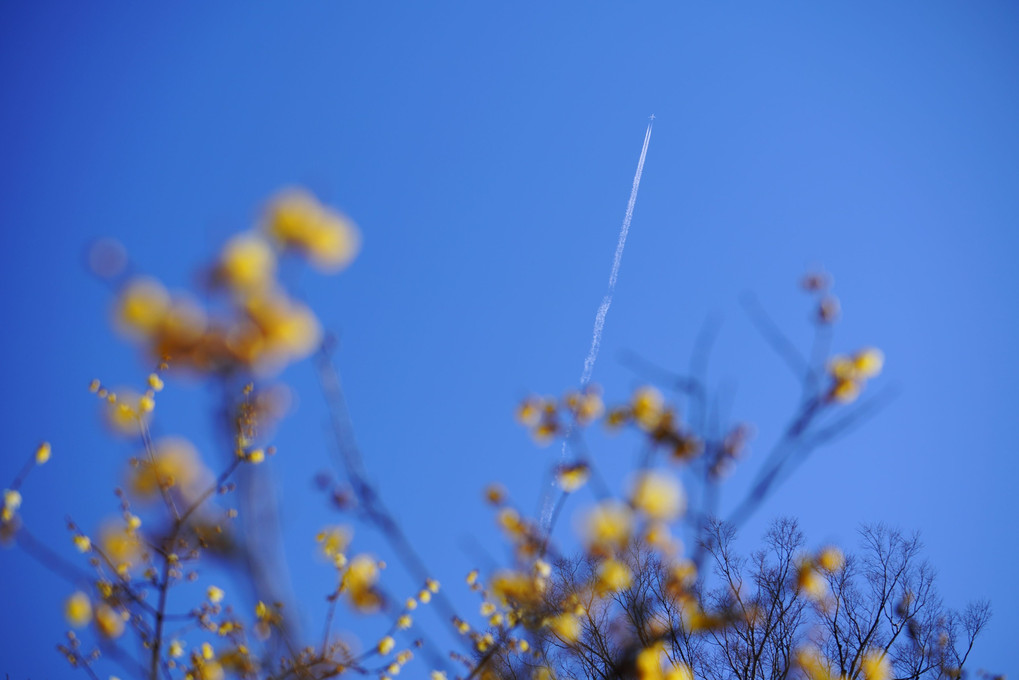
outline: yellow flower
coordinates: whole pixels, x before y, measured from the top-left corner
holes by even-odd
[[[861,378],[868,379],[874,377],[880,373],[883,367],[884,360],[884,356],[882,352],[875,348],[866,348],[856,353],[853,358],[853,365],[856,372]]]
[[[865,680],[887,680],[891,677],[891,667],[889,662],[885,653],[875,650],[871,650],[866,653],[861,662],[861,669]]]
[[[800,563],[797,572],[797,582],[798,588],[802,591],[810,598],[816,601],[821,599],[827,594],[827,583],[810,560],[805,560]]]
[[[123,575],[141,562],[144,552],[144,548],[137,534],[129,528],[122,525],[118,522],[113,522],[105,525],[100,531],[99,545],[104,554],[110,561],[116,570]]]
[[[381,655],[387,655],[392,650],[395,645],[394,639],[390,636],[386,636],[379,641],[377,647],[378,653]]]
[[[624,590],[632,584],[632,572],[626,564],[615,559],[608,559],[601,563],[597,572],[597,578],[596,591],[602,596]]]
[[[662,472],[651,471],[640,474],[633,486],[631,494],[631,499],[634,507],[643,512],[651,519],[665,521],[673,520],[685,511],[686,499],[677,479],[671,475]]]
[[[517,420],[524,425],[530,427],[537,426],[540,421],[544,406],[544,402],[540,398],[534,397],[528,397],[518,406],[516,414]]]
[[[269,244],[261,237],[255,234],[248,233],[235,236],[228,241],[221,254],[218,272],[227,285],[240,292],[246,292],[267,287],[273,280],[276,268],[276,256]]]
[[[72,541],[79,552],[84,553],[88,552],[91,548],[91,541],[88,536],[78,534],[73,537]]]
[[[571,612],[567,612],[554,617],[548,623],[548,627],[564,641],[571,644],[578,640],[581,632],[581,626],[579,618]]]
[[[12,513],[18,510],[22,503],[22,496],[18,490],[5,489],[3,492],[3,506],[5,510],[8,510]]]
[[[632,397],[631,406],[633,417],[641,428],[648,432],[657,428],[664,413],[664,399],[660,391],[653,387],[646,386],[637,389]]]
[[[342,585],[348,592],[352,603],[356,609],[363,611],[373,611],[380,605],[380,599],[375,589],[375,585],[379,576],[377,563],[371,555],[362,554],[354,557],[350,562],[342,578]]]
[[[539,583],[532,577],[522,572],[514,570],[501,570],[492,576],[491,583],[492,594],[505,606],[513,604],[533,604],[539,600],[543,587],[543,582]],[[494,607],[489,606],[482,611],[482,615],[489,616],[494,612]]]
[[[834,401],[841,403],[851,403],[859,396],[860,390],[860,385],[857,381],[850,379],[837,379],[833,385],[829,394],[829,398]]]
[[[65,618],[70,625],[76,628],[81,628],[88,624],[92,618],[92,607],[89,597],[84,592],[76,591],[65,601]]]
[[[201,663],[196,666],[194,680],[223,680],[225,677],[225,673],[221,664],[215,661],[211,661]]]
[[[405,614],[398,617],[396,624],[399,629],[404,630],[410,628],[412,624],[412,619],[409,615]]]
[[[848,403],[855,400],[867,380],[879,374],[883,366],[884,358],[880,350],[873,348],[866,348],[859,351],[851,357],[843,355],[837,355],[831,358],[828,365],[828,371],[833,379],[833,383],[828,394],[828,399],[841,403]]]
[[[147,382],[150,388],[155,392],[161,391],[164,387],[164,383],[157,373],[153,373],[148,376]]]
[[[223,590],[214,585],[208,587],[206,594],[208,599],[211,603],[216,604],[223,600],[225,594]]]
[[[522,537],[526,532],[527,528],[526,524],[515,509],[508,507],[501,509],[497,516],[497,521],[504,531],[512,537]]]
[[[837,380],[852,380],[856,378],[857,374],[854,361],[848,357],[843,355],[835,355],[828,362],[828,373]]]
[[[814,647],[804,647],[796,651],[795,656],[795,662],[802,669],[809,680],[831,680],[831,675],[828,669],[828,664],[818,649]]]
[[[818,554],[818,563],[822,569],[829,571],[838,571],[845,565],[845,559],[843,554],[837,547],[826,547]]]
[[[104,603],[99,606],[95,612],[95,620],[96,626],[100,634],[104,637],[112,639],[120,637],[124,631],[124,619],[111,607]]]
[[[127,485],[139,498],[148,499],[156,497],[162,488],[178,488],[185,497],[193,497],[208,481],[209,473],[201,463],[198,452],[188,440],[177,437],[165,437],[153,443],[151,461],[146,451],[141,453],[136,467],[132,470]]]
[[[348,527],[340,525],[333,525],[325,528],[316,535],[316,539],[323,553],[327,558],[334,559],[345,552],[350,542],[352,533]]]
[[[154,410],[155,404],[154,398],[147,394],[140,397],[138,401],[138,408],[141,413],[150,413]]]
[[[174,658],[178,658],[182,656],[184,652],[183,647],[183,643],[177,639],[173,639],[170,643],[168,652],[170,657]]]
[[[590,475],[590,467],[585,463],[581,462],[570,465],[563,465],[558,467],[556,473],[556,480],[560,487],[569,494],[582,487],[587,481]]]
[[[140,277],[129,282],[121,292],[116,304],[116,318],[118,327],[126,334],[137,337],[148,337],[154,332],[168,310],[170,303],[170,297],[164,286],[157,280],[146,277]]]
[[[141,410],[139,406],[142,395],[130,389],[126,389],[108,393],[104,405],[105,422],[116,434],[135,437],[140,434],[140,427],[148,422],[151,418],[151,413]]]
[[[588,385],[581,391],[572,391],[566,394],[564,401],[579,423],[583,425],[589,423],[601,416],[604,411],[604,406],[597,386]]]
[[[257,368],[264,370],[272,370],[289,361],[304,358],[317,348],[321,338],[321,328],[317,319],[308,307],[277,292],[269,292],[252,296],[245,301],[245,310],[251,321],[257,328],[259,335],[259,343],[253,358]]]
[[[346,266],[356,255],[360,245],[360,236],[352,222],[345,217],[323,206],[309,193],[299,190],[289,190],[278,195],[269,205],[263,226],[267,234],[283,247],[295,250],[307,256],[316,267],[327,272],[334,272]]]
[[[588,549],[594,553],[609,553],[613,550],[622,549],[630,538],[633,528],[633,517],[632,512],[628,506],[618,501],[610,500],[602,503],[591,510],[584,519],[584,536]]]
[[[37,465],[41,465],[47,462],[51,456],[51,446],[49,442],[42,442],[35,451],[35,461]]]

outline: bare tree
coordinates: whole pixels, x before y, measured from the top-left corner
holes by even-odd
[[[970,604],[962,614],[945,608],[935,588],[935,571],[921,555],[922,547],[918,534],[907,535],[880,525],[861,528],[862,551],[858,558],[850,555],[842,569],[825,571],[831,595],[815,608],[824,633],[822,648],[838,673],[853,680],[861,676],[862,661],[866,654],[876,652],[887,659],[896,678],[931,679],[960,675],[975,640],[990,618],[990,606],[985,602]]]
[[[706,594],[706,599],[710,609],[734,611],[732,624],[711,632],[711,661],[707,668],[707,677],[716,680],[780,680],[786,677],[807,615],[807,602],[799,593],[795,582],[796,558],[803,551],[804,539],[796,520],[782,519],[775,522],[766,535],[764,548],[754,553],[749,560],[738,556],[734,551],[735,527],[716,520],[709,525],[706,547],[714,562],[714,574],[721,584]]]
[[[526,655],[504,654],[497,665],[500,677],[530,677],[535,666],[550,668],[556,677],[619,678],[640,677],[634,666],[637,652],[659,644],[670,660],[687,665],[695,677],[711,680],[782,680],[798,676],[805,653],[813,652],[825,675],[853,680],[872,676],[875,663],[886,670],[888,680],[935,680],[960,677],[973,644],[992,616],[988,602],[973,603],[961,612],[946,608],[935,588],[935,572],[923,557],[920,537],[878,525],[861,527],[859,552],[849,555],[829,549],[808,553],[803,533],[793,518],[773,521],[760,549],[746,557],[736,550],[736,527],[716,519],[710,522],[702,542],[711,571],[693,586],[700,614],[695,622],[688,603],[678,601],[667,569],[653,549],[639,542],[631,545],[623,556],[633,575],[630,586],[601,599],[590,592],[590,585],[596,578],[598,560],[585,556],[557,561],[545,598],[549,612],[571,597],[582,597],[582,630],[575,640],[563,639],[542,626],[533,630],[534,650]]]

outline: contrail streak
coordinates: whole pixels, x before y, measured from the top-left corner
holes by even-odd
[[[582,387],[587,385],[590,381],[594,366],[598,356],[605,320],[612,302],[626,240],[631,222],[652,129],[653,120],[647,128],[630,195],[618,239],[606,293],[596,315],[591,345],[589,352],[585,360],[583,371],[580,381]]]
[[[652,130],[654,115],[647,128],[617,244],[606,292],[596,314],[590,350],[585,360],[580,382],[582,388],[589,384],[599,351],[606,317],[612,302],[626,240],[631,222],[650,138]],[[552,494],[548,493],[544,498],[542,512],[542,526],[546,532],[551,530]],[[572,434],[572,426],[566,433],[562,447],[561,460],[565,462],[569,440]]]

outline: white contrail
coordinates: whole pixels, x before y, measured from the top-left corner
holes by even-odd
[[[606,293],[596,315],[591,346],[585,361],[582,375],[580,381],[582,387],[589,384],[600,347],[602,334],[606,317],[612,302],[620,265],[634,209],[653,124],[653,120],[647,128],[631,191],[619,236],[616,248]]]
[[[590,350],[585,360],[580,382],[582,387],[589,384],[600,347],[602,334],[606,317],[612,302],[622,257],[632,217],[652,129],[654,116],[652,116],[652,122],[648,125],[620,232],[618,239],[606,292],[596,314]],[[542,528],[549,531],[552,511],[552,494],[548,493],[544,498],[542,512]],[[565,462],[569,439],[572,433],[572,426],[566,433],[562,446],[561,461]]]

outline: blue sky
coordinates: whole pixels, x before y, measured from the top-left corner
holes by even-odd
[[[356,219],[364,235],[364,250],[351,268],[336,278],[301,274],[299,288],[343,342],[339,359],[355,426],[371,472],[427,559],[452,589],[484,550],[503,558],[479,490],[501,479],[526,508],[535,503],[554,450],[536,449],[512,420],[513,406],[528,391],[560,393],[579,379],[649,114],[657,115],[633,222],[595,376],[610,400],[623,400],[638,380],[618,359],[625,350],[682,369],[706,317],[723,320],[709,379],[730,393],[732,416],[758,425],[753,451],[761,456],[796,402],[796,384],[740,311],[738,297],[752,291],[796,342],[809,341],[808,301],[795,287],[801,272],[819,264],[834,274],[843,309],[834,349],[878,345],[888,357],[882,382],[901,394],[874,422],[810,460],[746,527],[754,540],[774,515],[798,515],[811,542],[853,545],[858,524],[878,520],[922,533],[948,605],[989,597],[996,613],[970,667],[1017,674],[1010,632],[1019,628],[1012,490],[1019,469],[1012,424],[1017,405],[1019,202],[1019,11],[1011,3],[691,4],[322,3],[165,6],[7,3],[0,10],[0,150],[0,232],[6,447],[0,474],[10,478],[40,439],[52,440],[55,458],[25,488],[24,516],[40,537],[68,546],[62,519],[69,514],[88,527],[117,509],[110,489],[132,449],[105,436],[86,386],[94,376],[115,384],[141,381],[149,368],[109,327],[110,292],[84,272],[82,252],[99,235],[119,238],[138,267],[179,288],[193,284],[195,270],[231,234],[250,227],[263,201],[280,187],[302,184]],[[287,371],[299,403],[276,437],[282,454],[272,461],[309,623],[316,620],[330,571],[310,558],[313,533],[330,519],[309,480],[328,463],[321,402],[310,365]],[[62,676],[60,604],[71,590],[15,551],[3,551],[0,592],[9,625],[0,645],[0,670],[16,678]],[[213,440],[201,384],[171,383],[157,422],[162,431]],[[626,441],[597,440],[607,464],[631,454]],[[753,456],[723,501],[730,507],[753,472]]]

